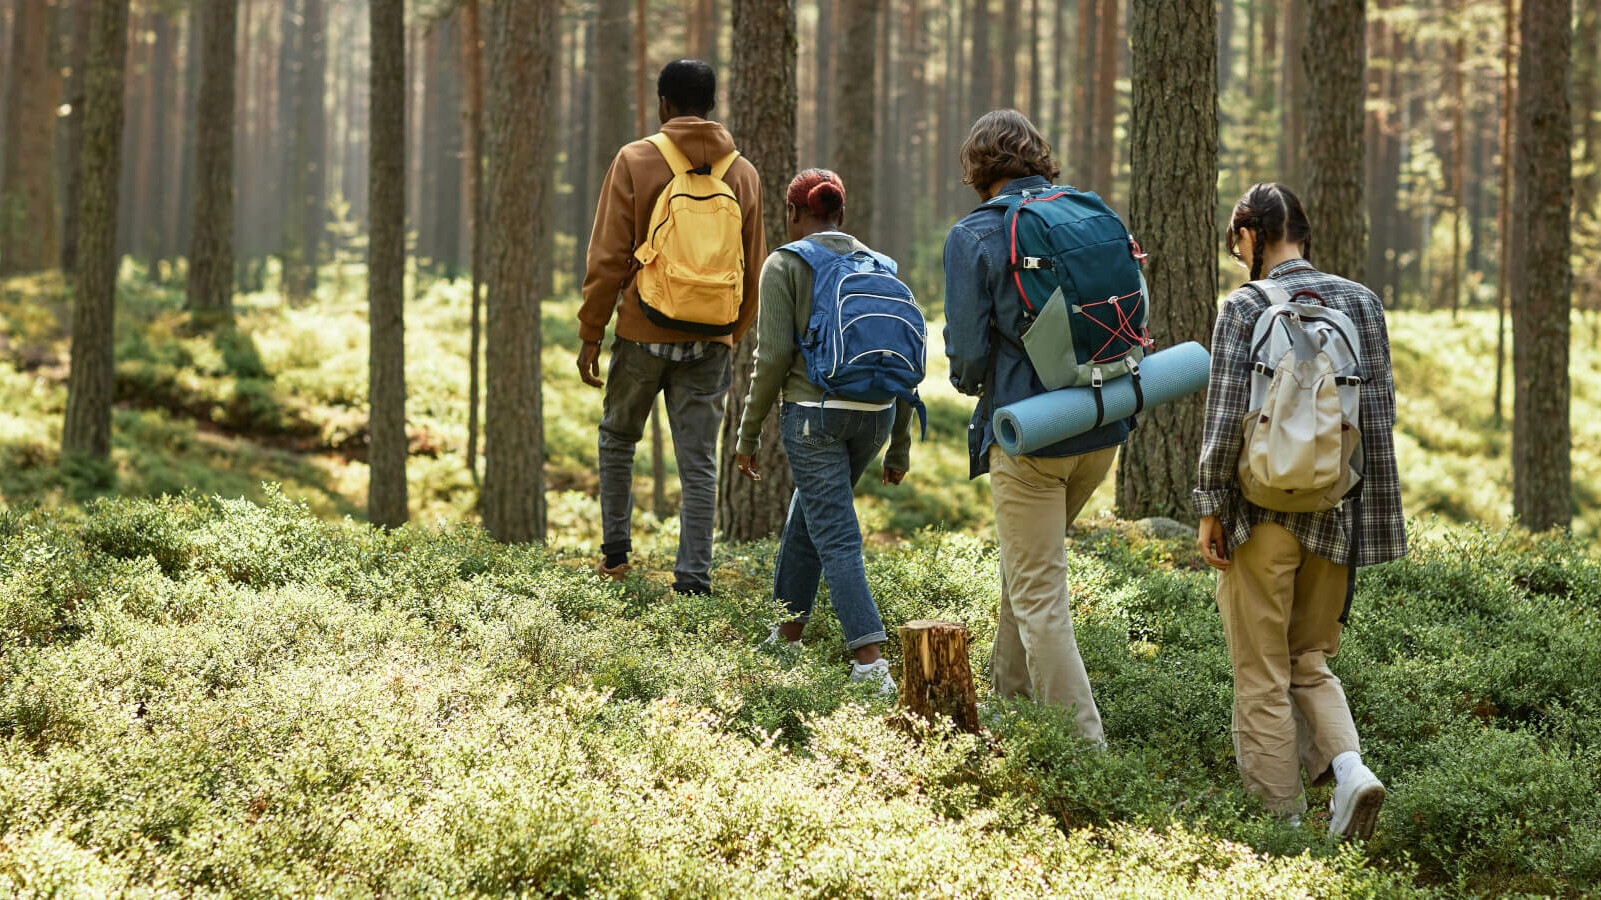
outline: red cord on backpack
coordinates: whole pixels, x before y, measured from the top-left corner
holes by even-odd
[[[1036,312],[1023,287],[1018,266],[1016,232],[1017,220],[1024,206],[1034,202],[1046,202],[1066,195],[1067,191],[1062,191],[1047,197],[1033,197],[1024,199],[1013,213],[1010,231],[1010,263],[1013,270],[1014,279],[1022,299],[1031,314]]]

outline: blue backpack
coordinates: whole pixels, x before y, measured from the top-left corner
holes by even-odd
[[[812,308],[805,333],[796,337],[807,366],[807,378],[824,391],[824,404],[830,396],[868,403],[886,403],[900,398],[916,408],[926,436],[926,410],[917,392],[926,372],[926,323],[921,309],[910,289],[896,277],[897,265],[892,258],[865,249],[842,255],[814,241],[802,239],[779,248],[800,256],[814,271]]]

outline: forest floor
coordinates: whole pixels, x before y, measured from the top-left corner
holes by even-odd
[[[1337,669],[1352,697],[1367,760],[1393,790],[1372,843],[1327,847],[1327,788],[1311,789],[1308,822],[1297,830],[1260,814],[1239,787],[1229,736],[1229,669],[1208,573],[1186,539],[1162,540],[1111,518],[1109,488],[1071,542],[1076,625],[1111,744],[1104,754],[1081,745],[1063,715],[1028,703],[992,704],[979,738],[908,726],[845,679],[843,640],[824,602],[796,656],[765,651],[773,543],[718,547],[716,594],[701,600],[666,593],[677,523],[640,512],[638,575],[620,587],[592,577],[593,435],[600,399],[576,380],[571,302],[546,306],[546,401],[553,542],[548,549],[497,547],[470,524],[473,487],[464,467],[466,286],[432,283],[408,306],[412,500],[421,524],[386,535],[363,526],[366,325],[356,281],[299,310],[264,295],[243,298],[238,335],[187,335],[178,292],[129,281],[121,312],[114,472],[59,472],[55,461],[66,359],[60,284],[43,279],[0,287],[0,893],[27,896],[578,894],[598,896],[1085,896],[1172,897],[1579,895],[1601,888],[1601,564],[1594,542],[1601,473],[1601,352],[1575,341],[1575,536],[1535,538],[1508,528],[1507,430],[1491,427],[1492,314],[1400,313],[1391,318],[1400,391],[1402,468],[1417,538],[1410,559],[1365,571]],[[965,481],[965,405],[948,389],[934,348],[929,442],[914,447],[912,480],[896,495],[867,478],[862,518],[875,535],[868,574],[887,623],[939,617],[967,623],[982,698],[997,595],[985,489]]]

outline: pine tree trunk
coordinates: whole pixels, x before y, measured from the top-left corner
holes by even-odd
[[[65,166],[60,247],[60,264],[64,274],[74,274],[77,269],[82,146],[84,113],[85,71],[87,64],[93,0],[72,0],[73,41],[71,73],[66,85],[65,102],[71,107],[63,128]]]
[[[185,34],[183,106],[177,124],[179,149],[171,211],[171,243],[166,252],[169,256],[187,254],[193,245],[193,215],[195,208],[198,125],[198,97],[200,89],[201,42],[200,6],[204,5],[203,0],[186,17]],[[239,0],[232,0],[234,7],[235,33],[237,28]],[[237,67],[238,50],[236,33],[233,54]],[[235,99],[229,101],[230,115],[235,116]],[[229,137],[231,145],[235,136],[231,132]],[[231,180],[227,189],[233,190]]]
[[[320,264],[326,239],[326,95],[326,0],[303,0],[302,40],[304,67],[301,73],[300,129],[303,133],[304,150],[300,214],[304,254],[300,295],[308,299],[314,296],[318,285]]]
[[[1513,136],[1516,117],[1517,76],[1515,70],[1517,26],[1514,0],[1503,0],[1502,91],[1500,140],[1500,192],[1498,216],[1499,244],[1497,279],[1497,324],[1493,411],[1493,422],[1498,428],[1504,423],[1504,406],[1506,355],[1506,323],[1511,293],[1513,263],[1512,258],[1513,248],[1512,231],[1514,190]]]
[[[832,159],[831,129],[834,110],[830,109],[833,95],[833,68],[836,63],[831,52],[835,39],[833,20],[838,0],[817,0],[818,13],[814,41],[816,56],[816,81],[813,99],[815,110],[814,139],[816,144],[813,158],[820,165],[826,165],[826,161]]]
[[[1462,237],[1466,205],[1465,160],[1466,156],[1465,89],[1465,38],[1459,34],[1453,42],[1451,57],[1452,117],[1452,153],[1451,166],[1452,200],[1453,205],[1449,299],[1453,320],[1457,317],[1461,303],[1462,283]],[[1454,0],[1456,14],[1460,17],[1462,0]]]
[[[1234,59],[1232,54],[1235,28],[1235,12],[1236,0],[1219,0],[1218,64],[1218,93],[1221,97],[1229,90],[1233,72]]]
[[[1213,0],[1136,0],[1130,25],[1133,86],[1130,153],[1131,176],[1130,227],[1147,248],[1154,248],[1145,271],[1152,297],[1161,298],[1153,307],[1152,336],[1164,348],[1186,341],[1208,343],[1216,313],[1217,254],[1213,224],[1217,201],[1216,176],[1218,162],[1216,84],[1216,7]],[[1153,516],[1190,520],[1195,460],[1199,457],[1204,410],[1202,397],[1194,396],[1147,410],[1125,448],[1118,468],[1117,503],[1119,514],[1129,519]]]
[[[596,101],[594,105],[594,165],[590,193],[591,197],[598,197],[600,186],[616,154],[624,145],[637,136],[633,134],[633,90],[630,80],[631,21],[629,0],[598,0],[596,17],[596,44],[590,70]]]
[[[62,454],[104,460],[109,458],[114,377],[114,314],[118,263],[117,236],[123,117],[123,82],[127,48],[128,0],[95,0],[92,17],[86,85],[79,247],[80,274],[74,306],[67,406],[62,434]]]
[[[1072,158],[1073,182],[1087,189],[1091,187],[1093,146],[1095,131],[1095,94],[1094,87],[1098,0],[1079,0],[1076,41],[1077,49],[1075,56],[1079,63],[1079,69],[1074,78],[1074,99],[1071,112],[1076,122]]]
[[[486,435],[487,455],[482,507],[486,527],[496,539],[507,543],[545,540],[544,460],[540,349],[539,266],[552,264],[538,254],[549,222],[542,217],[545,193],[553,189],[552,119],[560,10],[558,0],[528,0],[520,3],[497,2],[491,6],[489,34],[493,35],[487,133],[489,160],[487,252],[488,317]]]
[[[470,316],[467,462],[474,484],[478,483],[478,457],[482,283],[488,238],[484,230],[483,163],[483,112],[484,96],[481,28],[479,0],[463,0],[462,58],[466,77],[463,94],[464,105],[466,202],[471,220],[471,303]],[[587,235],[579,235],[578,242],[581,247]]]
[[[1028,47],[1029,69],[1028,96],[1025,108],[1027,114],[1037,122],[1043,121],[1045,111],[1042,96],[1042,83],[1040,49],[1041,37],[1041,27],[1040,0],[1030,0],[1029,26],[1026,31]]]
[[[1306,66],[1303,57],[1307,19],[1306,0],[1286,0],[1283,24],[1281,100],[1281,146],[1280,167],[1282,180],[1298,194],[1304,192],[1304,163],[1302,151],[1302,140],[1305,133],[1305,115],[1308,96]]]
[[[1358,281],[1363,280],[1366,239],[1363,194],[1364,124],[1365,12],[1366,0],[1308,0],[1308,47],[1316,51],[1305,54],[1308,69],[1309,111],[1305,148],[1309,179],[1306,200],[1307,212],[1315,230],[1314,261],[1321,270]]]
[[[233,156],[234,148],[237,0],[201,0],[195,12],[203,37],[201,50],[204,70],[196,107],[197,117],[194,226],[189,254],[188,303],[197,319],[213,321],[232,318],[234,215]]]
[[[795,138],[797,93],[796,72],[797,36],[792,0],[732,0],[733,45],[732,80],[729,101],[731,131],[740,149],[762,176],[764,226],[767,245],[774,249],[784,243],[784,196],[789,176],[796,168]],[[760,450],[755,460],[764,480],[753,483],[725,461],[734,446],[754,364],[755,332],[753,328],[733,354],[733,378],[722,435],[725,463],[720,469],[717,522],[727,541],[741,542],[772,536],[781,530],[794,489],[775,416],[770,414],[762,433]]]
[[[1515,175],[1512,258],[1513,362],[1515,383],[1512,457],[1515,515],[1532,532],[1569,525],[1572,511],[1569,350],[1571,297],[1570,227],[1572,196],[1572,128],[1568,92],[1572,30],[1570,0],[1523,0],[1520,22],[1522,42],[1518,75],[1519,92],[1514,151]]]
[[[170,224],[166,216],[166,200],[171,190],[166,174],[170,151],[168,143],[168,122],[170,99],[174,90],[174,80],[172,76],[174,49],[172,17],[163,12],[156,12],[153,24],[154,38],[151,60],[151,92],[143,141],[147,155],[144,165],[145,174],[140,184],[141,210],[146,227],[138,237],[142,256],[152,281],[160,278],[161,264],[165,261],[166,241]]]
[[[1109,204],[1113,203],[1113,180],[1115,173],[1115,151],[1118,145],[1115,132],[1117,102],[1116,81],[1118,76],[1119,40],[1118,16],[1121,3],[1117,0],[1100,0],[1100,7],[1097,17],[1097,37],[1094,106],[1094,137],[1091,149],[1092,167],[1088,183],[1080,187],[1098,192]]]
[[[834,167],[846,185],[847,200],[845,229],[870,245],[876,243],[880,237],[873,207],[874,185],[874,151],[877,145],[876,64],[876,27],[881,0],[841,0],[841,17],[852,24],[839,41],[840,56],[833,111],[837,118],[837,130],[832,143]],[[768,177],[787,180],[785,174],[763,173]]]
[[[1067,38],[1067,3],[1063,0],[1052,3],[1052,49],[1050,54],[1052,71],[1050,135],[1057,153],[1069,152],[1071,129],[1067,120],[1066,97],[1067,97],[1069,49],[1072,45]]]
[[[972,0],[969,21],[967,28],[971,51],[971,58],[968,69],[969,83],[969,114],[967,118],[971,122],[994,108],[995,92],[993,71],[994,61],[991,34],[991,19],[990,0]]]
[[[1580,141],[1583,149],[1578,161],[1579,171],[1575,181],[1574,219],[1575,237],[1586,248],[1601,247],[1601,0],[1578,0],[1577,28],[1575,35],[1574,111],[1576,139]],[[1575,302],[1582,309],[1601,311],[1601,273],[1594,264],[1576,271]]]
[[[53,143],[56,102],[59,92],[58,78],[49,66],[50,8],[47,0],[16,0],[10,52],[9,98],[6,105],[4,169],[0,173],[0,277],[50,269],[58,260],[54,188]]]
[[[574,139],[570,152],[573,167],[571,181],[574,193],[574,218],[573,222],[574,250],[572,265],[574,292],[582,285],[587,269],[587,246],[593,224],[595,201],[593,190],[596,152],[593,141],[595,109],[594,96],[594,78],[589,75],[595,52],[595,27],[592,20],[583,24],[580,44],[583,49],[582,66],[575,65],[573,82],[576,100],[571,130]]]
[[[1021,15],[1021,0],[1003,0],[1000,42],[1000,77],[995,99],[995,106],[1011,108],[1018,106],[1017,94],[1018,88],[1018,38]]]
[[[369,202],[371,221],[368,256],[369,283],[370,449],[369,518],[374,524],[393,528],[404,524],[409,517],[406,466],[408,443],[405,424],[404,305],[406,161],[405,120],[406,71],[404,0],[370,0],[370,32],[371,36]]]

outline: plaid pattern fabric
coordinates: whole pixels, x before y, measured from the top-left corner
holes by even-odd
[[[706,341],[692,341],[684,342],[642,343],[638,346],[653,356],[672,362],[690,362],[698,360],[705,356],[710,343]]]
[[[1241,287],[1227,298],[1218,316],[1211,345],[1212,359],[1202,448],[1193,503],[1199,516],[1217,515],[1223,523],[1232,548],[1244,544],[1256,523],[1274,522],[1291,531],[1309,551],[1342,565],[1349,559],[1350,505],[1319,513],[1286,513],[1262,509],[1242,499],[1236,481],[1250,391],[1250,339],[1258,316],[1268,307],[1267,298],[1253,288]],[[1365,467],[1356,563],[1361,567],[1390,561],[1406,555],[1406,537],[1393,435],[1396,406],[1387,332],[1381,301],[1363,285],[1317,271],[1304,260],[1289,260],[1268,273],[1291,294],[1303,289],[1315,290],[1329,306],[1345,313],[1356,324],[1363,347],[1360,416]]]

